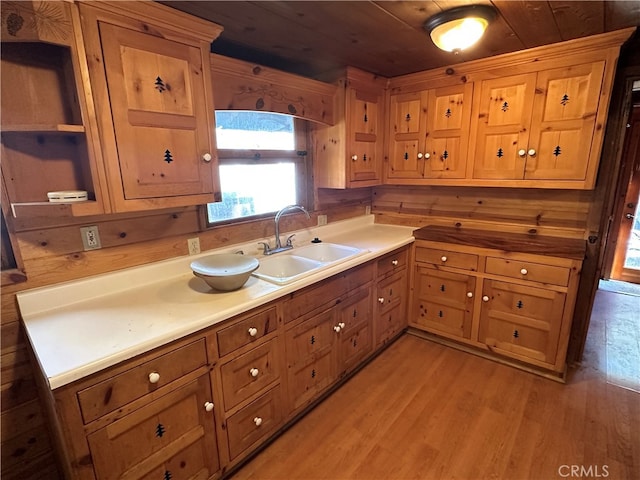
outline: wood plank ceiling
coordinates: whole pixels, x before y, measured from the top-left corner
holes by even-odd
[[[314,78],[326,78],[334,70],[349,65],[387,77],[391,77],[457,63],[633,26],[640,26],[640,0],[548,1],[490,0],[384,1],[188,1],[162,1],[172,7],[218,23],[224,27],[223,35],[211,45],[214,52]],[[491,4],[498,10],[498,16],[479,45],[457,56],[440,50],[432,44],[423,26],[427,19],[436,13],[465,4]]]

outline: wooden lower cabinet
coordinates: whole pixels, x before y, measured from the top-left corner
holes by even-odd
[[[398,335],[404,327],[408,254],[407,247],[354,268],[165,346],[53,391],[42,388],[51,400],[48,405],[59,442],[66,477],[75,480],[169,479],[212,480],[228,476],[247,458],[343,379],[356,370],[382,345]],[[384,302],[377,302],[376,295],[386,297]]]
[[[513,364],[531,367],[561,378],[566,370],[565,360],[584,249],[584,241],[558,238],[538,239],[532,236],[513,234],[501,234],[498,240],[494,232],[461,231],[439,227],[428,231],[416,231],[413,273],[413,285],[409,321],[410,326],[441,338],[454,341],[461,346],[473,347],[495,358],[514,360]],[[500,250],[488,248],[500,241]],[[434,240],[447,237],[448,242]]]

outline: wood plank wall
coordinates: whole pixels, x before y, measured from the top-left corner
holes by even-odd
[[[28,281],[3,287],[1,293],[0,348],[1,382],[0,411],[2,426],[0,441],[1,461],[0,476],[5,480],[55,480],[60,478],[57,471],[51,442],[36,386],[36,373],[29,361],[28,348],[20,323],[15,294],[20,291],[171,258],[187,255],[187,239],[198,235],[203,251],[274,235],[274,222],[271,218],[218,227],[202,231],[199,208],[191,207],[159,212],[102,216],[77,219],[41,219],[38,226],[14,221],[12,226]],[[316,206],[310,221],[301,215],[282,217],[281,228],[283,233],[317,224],[317,215],[325,214],[331,222],[364,214],[366,206],[370,205],[371,189],[347,191],[319,189],[315,194]],[[98,225],[103,249],[84,252],[78,228],[87,225]]]

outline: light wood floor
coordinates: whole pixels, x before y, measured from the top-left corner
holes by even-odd
[[[583,468],[581,478],[640,479],[640,393],[608,381],[606,365],[613,353],[606,346],[606,322],[619,307],[620,294],[599,292],[583,364],[572,372],[566,385],[408,335],[402,337],[331,396],[292,427],[234,475],[233,480],[252,479],[305,480],[310,479],[425,480],[445,478],[466,479],[551,479],[570,478],[570,468]],[[640,340],[640,332],[635,331],[636,341]],[[633,315],[640,313],[640,303]]]

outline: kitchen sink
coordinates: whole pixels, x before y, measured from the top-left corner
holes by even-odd
[[[319,270],[343,262],[366,252],[366,250],[332,243],[317,243],[294,249],[287,252],[260,259],[260,266],[251,274],[257,277],[270,282],[281,285],[291,283]]]

